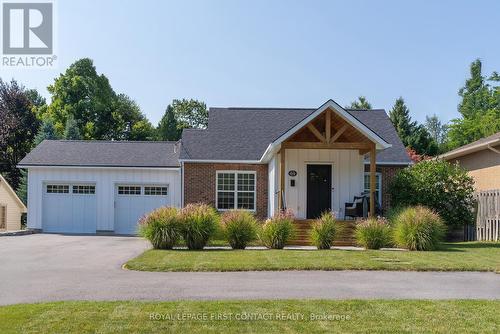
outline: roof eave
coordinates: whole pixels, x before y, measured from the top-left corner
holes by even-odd
[[[460,149],[460,148],[457,149],[438,156],[437,158],[445,160],[449,160],[480,151],[484,149],[488,149],[489,146],[497,144],[500,144],[500,138],[496,138],[496,139],[482,143],[477,144],[469,147]]]

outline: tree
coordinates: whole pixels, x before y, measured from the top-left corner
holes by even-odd
[[[59,137],[56,131],[54,124],[50,118],[44,120],[34,140],[34,145],[36,146],[40,144],[43,140],[54,140],[59,139]]]
[[[448,128],[446,124],[442,124],[437,115],[433,114],[435,115],[430,116],[426,116],[425,127],[429,133],[431,138],[439,145],[443,144],[446,138]]]
[[[44,140],[52,140],[59,139],[54,126],[53,122],[49,119],[45,119],[42,123],[38,132],[33,141],[33,146],[37,146]],[[21,176],[18,187],[16,192],[19,198],[26,204],[27,204],[28,193],[27,188],[28,190],[28,172],[24,168],[21,172]]]
[[[25,205],[27,205],[28,191],[27,192],[28,186],[28,171],[22,168],[21,173],[21,177],[19,183],[19,185],[16,191],[17,196],[18,196]]]
[[[462,169],[458,164],[451,164],[445,161],[439,160],[426,160],[404,169],[398,172],[390,185],[389,190],[391,197],[391,204],[395,207],[401,207],[417,205],[421,205],[429,207],[438,213],[448,226],[458,226],[473,223],[474,185],[473,179],[468,175],[466,170]]]
[[[18,187],[21,174],[20,170],[16,168],[17,163],[32,149],[33,141],[39,126],[39,121],[32,110],[33,105],[28,96],[24,87],[13,80],[10,83],[0,80],[0,171],[15,190]]]
[[[124,140],[154,140],[155,130],[144,114],[141,111],[137,103],[125,94],[118,94],[113,106],[114,111],[113,116],[113,121],[116,125],[117,132],[113,134],[113,139]]]
[[[183,100],[174,99],[172,103],[173,112],[178,123],[178,127],[181,129],[186,128],[206,128],[208,125],[208,111],[205,103],[197,100],[191,99],[181,99]]]
[[[497,72],[493,72],[491,76],[487,79],[482,73],[482,63],[478,58],[470,65],[470,78],[466,80],[465,85],[459,91],[459,95],[462,99],[458,106],[458,110],[462,117],[452,120],[448,134],[449,149],[452,149],[469,143],[500,131],[500,87],[498,84],[500,78]]]
[[[358,99],[350,103],[352,104],[346,108],[348,109],[369,110],[371,110],[372,109],[372,105],[368,102],[365,96],[359,96]]]
[[[405,147],[410,146],[410,138],[414,130],[417,125],[416,122],[412,121],[407,107],[403,98],[399,97],[396,101],[393,107],[390,111],[389,114],[390,119],[394,126]]]
[[[66,123],[63,138],[69,140],[80,140],[81,138],[80,129],[79,131],[78,125],[74,118],[70,115],[67,120]]]
[[[437,144],[432,139],[424,126],[420,125],[415,121],[412,121],[408,107],[407,107],[403,98],[399,97],[396,101],[394,107],[389,111],[389,116],[397,132],[405,147],[414,149],[418,155],[434,155],[438,152]]]
[[[157,132],[157,136],[158,140],[169,141],[175,141],[179,140],[181,135],[182,129],[180,129],[172,107],[171,105],[168,105],[166,110],[163,116],[160,121],[156,130]]]
[[[78,127],[82,139],[111,140],[151,140],[154,134],[154,129],[147,119],[141,112],[139,107],[134,101],[124,94],[116,94],[105,75],[97,73],[96,69],[91,59],[85,58],[75,62],[47,88],[52,95],[52,102],[45,110],[41,110],[39,118],[52,118],[58,134],[63,135],[69,117],[73,117]]]

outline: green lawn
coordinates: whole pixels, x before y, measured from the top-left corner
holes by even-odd
[[[132,270],[153,271],[239,271],[262,270],[398,270],[425,271],[493,271],[500,272],[500,243],[484,243],[473,242],[469,243],[451,243],[443,244],[440,250],[425,252],[391,251],[384,251],[312,250],[209,250],[199,251],[177,250],[149,250],[126,263],[125,267]]]
[[[193,301],[167,302],[64,302],[37,304],[24,304],[0,307],[0,333],[195,333],[327,333],[331,332],[356,333],[498,333],[500,329],[498,314],[500,307],[500,301],[414,301],[410,300],[396,301],[345,301],[291,300],[287,301]],[[312,319],[310,314],[323,316],[323,320]],[[152,315],[157,317],[163,320],[150,320]]]

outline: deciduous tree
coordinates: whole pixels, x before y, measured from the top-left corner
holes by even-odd
[[[39,126],[39,121],[36,117],[33,111],[33,105],[29,98],[25,88],[14,80],[9,83],[0,80],[0,171],[15,190],[18,186],[21,175],[20,170],[16,168],[17,163],[32,149],[33,141]]]

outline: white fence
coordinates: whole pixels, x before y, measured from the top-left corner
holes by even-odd
[[[500,189],[495,190],[480,191],[476,194],[477,202],[477,216],[475,232],[477,241],[500,241]]]

